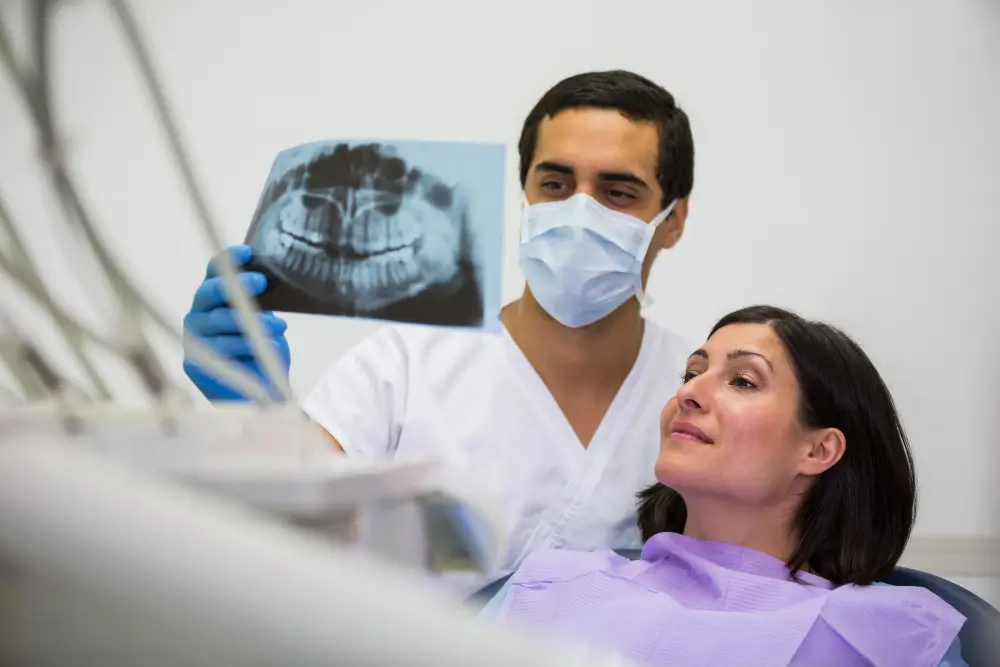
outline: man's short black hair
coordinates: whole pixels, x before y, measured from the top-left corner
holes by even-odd
[[[630,120],[652,122],[657,126],[659,141],[657,180],[662,190],[664,207],[677,198],[688,197],[693,187],[694,167],[694,145],[688,117],[677,105],[672,95],[662,87],[637,74],[622,70],[579,73],[559,82],[546,92],[529,113],[524,122],[519,142],[521,186],[525,184],[536,146],[539,126],[542,120],[567,109],[588,107],[617,110]]]

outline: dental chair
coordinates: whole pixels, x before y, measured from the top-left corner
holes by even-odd
[[[916,586],[928,589],[964,615],[967,619],[959,634],[962,657],[969,667],[995,667],[1000,664],[1000,612],[975,594],[952,582],[932,574],[904,567],[896,567],[884,583],[897,586]],[[481,607],[491,600],[509,579],[508,575],[488,585],[471,596],[469,602],[472,606]],[[641,554],[640,550],[615,550],[619,555],[637,561]]]
[[[965,616],[967,620],[959,634],[962,657],[970,667],[986,667],[1000,665],[1000,612],[975,594],[952,582],[932,574],[904,567],[896,567],[884,583],[896,586],[916,586],[928,589]]]

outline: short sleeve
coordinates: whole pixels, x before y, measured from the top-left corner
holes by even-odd
[[[390,457],[397,444],[405,410],[410,361],[404,337],[398,326],[385,326],[361,342],[336,361],[300,405],[304,412],[336,439],[347,455],[366,461]]]

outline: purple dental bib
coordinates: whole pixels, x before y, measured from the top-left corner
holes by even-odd
[[[794,580],[781,560],[741,546],[698,540],[674,533],[660,533],[646,542],[641,560],[631,561],[608,551],[590,553],[554,550],[539,551],[528,557],[512,578],[499,617],[620,654],[627,661],[652,667],[937,667],[966,619],[930,591],[915,587],[833,585],[824,579],[800,572]]]

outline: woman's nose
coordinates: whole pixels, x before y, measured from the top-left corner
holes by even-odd
[[[679,410],[695,411],[699,411],[703,409],[706,403],[705,393],[700,380],[700,375],[690,379],[680,386],[676,394]]]

